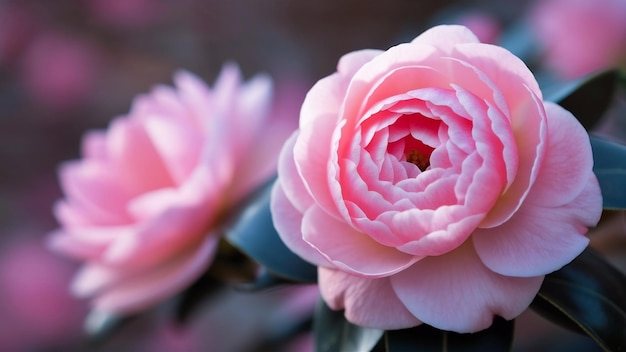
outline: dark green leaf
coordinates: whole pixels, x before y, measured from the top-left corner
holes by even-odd
[[[198,307],[204,303],[215,294],[223,287],[222,283],[206,275],[204,275],[180,294],[175,302],[175,309],[174,311],[176,322],[183,324],[187,322],[194,312],[198,311]]]
[[[277,276],[266,270],[261,269],[253,281],[238,283],[232,285],[237,289],[248,291],[255,291],[277,286],[279,285],[293,283],[293,282]]]
[[[547,101],[552,101],[557,103],[574,114],[584,127],[589,131],[598,122],[612,102],[618,82],[620,78],[618,70],[610,70],[573,81],[550,87],[543,89],[544,93],[544,99]]]
[[[242,204],[240,212],[231,220],[226,228],[226,240],[276,275],[290,280],[302,282],[316,282],[317,276],[317,268],[301,259],[287,248],[280,238],[273,225],[270,209],[270,198],[273,181],[261,188]]]
[[[470,352],[474,351],[478,352],[489,351],[507,351],[511,349],[514,331],[514,320],[508,321],[500,317],[496,317],[493,323],[488,329],[470,334],[462,334],[440,330],[424,324],[414,328],[408,329],[386,331],[384,339],[385,351],[390,352],[438,352],[442,351],[453,352]]]
[[[572,262],[557,272],[547,275],[537,296],[530,307],[557,324],[578,331],[582,331],[589,336],[605,351],[615,351],[626,350],[626,276],[607,262],[599,255],[587,249]]]
[[[345,319],[343,311],[333,311],[320,299],[316,308],[314,318],[313,327],[315,343],[315,350],[318,352],[342,352],[369,351],[373,349],[380,339],[384,332],[383,330],[362,327],[352,324]]]
[[[594,162],[594,172],[598,179],[603,197],[603,204],[604,208],[617,209],[626,209],[626,146],[598,138],[593,136],[590,138],[592,147]]]

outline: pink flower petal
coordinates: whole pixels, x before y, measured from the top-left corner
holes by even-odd
[[[329,187],[328,174],[323,170],[328,170],[329,166],[332,134],[337,127],[340,102],[339,98],[345,92],[345,84],[339,75],[335,74],[319,81],[311,88],[302,105],[300,120],[300,133],[294,145],[294,158],[298,169],[303,177],[304,182],[311,195],[320,206],[330,213],[340,216]]]
[[[321,293],[323,298],[332,309],[337,310],[345,309],[345,316],[350,322],[362,326],[383,329],[402,329],[416,326],[422,323],[407,310],[403,303],[398,299],[392,288],[388,278],[374,279],[358,277],[336,270],[320,267],[318,271],[318,279]]]
[[[137,273],[135,271],[127,270],[123,271],[117,270],[98,264],[89,264],[82,267],[75,276],[71,284],[70,290],[74,296],[82,298],[91,296]]]
[[[414,43],[432,45],[447,54],[451,53],[457,45],[465,43],[478,43],[479,41],[477,37],[466,27],[458,25],[441,25],[430,28],[421,34],[412,41]]]
[[[431,46],[408,43],[395,46],[375,57],[358,70],[352,78],[344,99],[345,104],[342,108],[341,114],[347,121],[347,129],[349,130],[370,107],[378,102],[367,98],[373,89],[380,82],[384,82],[383,78],[396,69],[410,67],[419,69],[421,67],[427,66],[428,61],[436,54],[436,49]],[[414,89],[423,88],[422,81],[418,80],[414,82]],[[429,83],[433,79],[428,79],[423,84]]]
[[[528,95],[527,88],[541,100],[542,98],[542,93],[534,76],[523,61],[503,47],[488,44],[478,43],[458,44],[454,49],[454,57],[467,62],[486,74],[502,92],[507,101],[512,112],[515,112],[518,104],[526,101]]]
[[[593,158],[588,133],[570,112],[555,104],[546,101],[545,105],[548,122],[548,144],[546,150],[546,155],[537,179],[532,187],[532,203],[543,206],[558,206],[568,203],[578,196],[587,183],[593,166]]]
[[[527,196],[540,171],[544,158],[547,145],[547,119],[543,104],[536,95],[530,95],[530,99],[523,105],[518,106],[514,113],[512,124],[513,131],[517,145],[518,155],[518,171],[515,179],[505,191],[480,225],[485,228],[497,226],[508,220],[522,204]]]
[[[163,188],[145,193],[131,200],[128,204],[128,210],[134,217],[136,221],[142,221],[150,219],[161,214],[178,201],[179,195],[178,189],[174,188]]]
[[[59,223],[68,228],[97,225],[106,225],[109,223],[98,223],[91,215],[89,211],[85,211],[84,207],[73,206],[66,200],[58,200],[53,207],[53,213]]]
[[[145,267],[156,265],[181,249],[205,235],[207,220],[212,218],[214,208],[206,208],[199,204],[186,204],[173,204],[155,218],[140,224],[130,233],[125,236],[120,236],[108,247],[103,260],[110,265],[120,265]]]
[[[101,252],[114,242],[121,236],[133,236],[134,229],[132,225],[130,226],[91,226],[68,228],[60,230],[64,237],[68,237],[73,242],[81,243],[82,246],[89,246]],[[93,256],[86,259],[97,259],[98,257]]]
[[[283,82],[277,86],[273,107],[266,115],[265,119],[260,121],[255,127],[255,131],[253,143],[248,145],[239,161],[233,183],[233,197],[237,200],[239,192],[243,196],[262,183],[268,180],[271,176],[275,176],[280,153],[287,140],[298,127],[298,117],[307,87],[300,82]],[[292,154],[290,163],[294,163]],[[244,116],[244,122],[248,118]],[[251,110],[248,115],[255,111]],[[293,149],[293,144],[289,147]]]
[[[86,158],[90,158],[99,160],[103,161],[107,159],[108,153],[106,147],[106,134],[101,131],[90,131],[85,134],[82,140],[82,155]]]
[[[160,105],[165,105],[174,111],[167,113],[157,113],[158,115],[169,116],[174,116],[187,120],[186,123],[201,129],[206,127],[206,116],[211,113],[211,106],[213,102],[213,98],[212,94],[205,83],[193,73],[184,70],[180,70],[174,74],[174,81],[178,89],[176,92],[168,86],[166,91],[170,91],[174,94],[164,94],[154,98],[159,100]]]
[[[464,134],[457,139],[466,139],[468,143],[474,143],[476,151],[480,154],[485,163],[483,167],[498,175],[495,179],[502,179],[501,189],[497,188],[498,182],[491,184],[496,194],[491,194],[496,197],[504,190],[514,182],[519,166],[519,153],[511,124],[506,116],[488,100],[482,100],[471,92],[453,84],[459,102],[471,117],[473,125],[471,137]],[[459,123],[445,121],[454,126]]]
[[[164,162],[170,175],[177,185],[182,184],[192,171],[197,164],[199,155],[203,148],[203,144],[202,135],[197,131],[192,130],[186,125],[182,124],[178,121],[173,120],[163,117],[154,117],[145,122],[146,129],[155,147],[158,151]]]
[[[342,56],[339,61],[337,67],[337,71],[344,76],[350,78],[365,64],[370,61],[375,57],[384,52],[380,50],[370,49],[364,49],[351,52]]]
[[[296,139],[298,138],[299,132],[294,132],[290,138],[285,143],[279,157],[278,168],[278,173],[282,190],[289,201],[298,211],[301,215],[312,205],[314,204],[314,201],[303,182],[301,177],[298,171],[294,160],[293,149]]]
[[[256,148],[262,138],[257,138],[263,129],[270,131],[272,127],[277,127],[269,124],[270,116],[271,99],[273,90],[272,80],[266,75],[257,75],[248,81],[239,88],[237,97],[237,101],[233,103],[235,110],[232,114],[220,116],[223,121],[219,129],[212,132],[215,134],[229,132],[229,137],[228,141],[233,152],[233,157],[246,163],[250,154],[250,149]],[[268,133],[263,133],[264,138],[270,138],[273,136]],[[274,159],[277,154],[270,154]]]
[[[127,190],[120,188],[117,183],[118,179],[113,179],[109,177],[111,170],[104,165],[86,160],[79,162],[67,162],[61,165],[59,173],[60,181],[62,188],[70,200],[70,204],[75,204],[89,214],[93,221],[97,223],[112,225],[119,225],[129,223],[131,220],[129,216],[125,211],[125,205],[129,197]]]
[[[423,322],[439,329],[463,333],[475,332],[485,329],[491,325],[495,314],[507,319],[513,319],[528,307],[538,291],[543,280],[543,276],[528,278],[517,278],[502,276],[493,272],[483,265],[470,242],[465,244],[454,251],[441,256],[425,258],[407,269],[398,273],[390,278],[393,290],[410,312]]]
[[[164,197],[157,195],[160,199],[162,211],[158,213],[155,217],[142,222],[138,222],[132,234],[118,237],[107,250],[104,260],[110,264],[139,266],[156,265],[164,258],[195,241],[206,234],[208,224],[212,223],[220,210],[218,206],[221,200],[218,194],[223,191],[214,180],[220,176],[214,176],[213,172],[219,173],[219,169],[199,167],[194,172],[186,183],[174,193],[168,194]],[[167,204],[171,199],[172,203],[167,208]]]
[[[188,286],[204,272],[212,260],[220,237],[210,233],[198,246],[192,247],[192,251],[180,254],[175,261],[165,262],[163,266],[155,268],[148,272],[141,273],[141,275],[133,276],[125,279],[121,282],[117,282],[99,295],[94,301],[95,309],[119,313],[127,313],[136,312],[146,308],[153,304],[173,295]]]
[[[129,196],[133,196],[142,192],[173,185],[173,181],[166,168],[161,157],[146,132],[145,126],[135,119],[131,118],[117,118],[110,125],[106,135],[107,158],[103,163],[108,170],[109,178],[114,179],[120,184],[116,186],[126,190]]]
[[[303,239],[319,251],[327,260],[340,269],[361,277],[382,277],[391,275],[409,266],[419,259],[414,256],[403,253],[391,247],[386,247],[371,239],[367,234],[359,232],[344,222],[336,219],[326,213],[320,207],[314,206],[306,211],[302,220]]]
[[[135,119],[142,121],[154,115],[167,116],[179,116],[187,121],[192,121],[189,117],[189,107],[184,105],[179,96],[178,92],[172,87],[161,84],[154,86],[150,93],[137,96],[133,101],[130,113]]]
[[[587,180],[586,186],[576,199],[565,205],[557,207],[550,207],[540,206],[531,201],[532,197],[505,223],[495,228],[477,230],[472,237],[477,252],[484,264],[492,270],[503,275],[522,277],[527,277],[544,275],[557,270],[570,262],[585,249],[589,241],[584,235],[590,226],[595,226],[599,220],[602,208],[602,198],[595,176],[591,175]]]
[[[230,63],[223,66],[221,71],[215,82],[213,93],[217,111],[222,112],[228,112],[236,107],[232,104],[237,90],[241,84],[242,80],[241,73],[235,63]]]
[[[63,253],[67,256],[81,260],[86,260],[92,258],[97,258],[105,250],[106,245],[82,241],[73,236],[68,234],[62,230],[56,230],[49,234],[47,238],[47,247],[56,252]]]
[[[423,66],[414,64],[395,68],[386,73],[375,82],[372,82],[364,101],[360,104],[362,116],[359,120],[364,120],[367,116],[366,112],[373,110],[383,102],[387,104],[395,102],[398,98],[415,90],[420,89],[430,89],[434,91],[444,91],[450,88],[450,83],[448,79],[439,72],[431,67]],[[354,78],[359,78],[360,72]]]
[[[302,233],[302,220],[303,216],[301,212],[295,208],[293,203],[287,198],[282,183],[282,179],[279,179],[275,184],[272,191],[271,202],[271,212],[274,225],[281,239],[290,250],[307,261],[318,266],[329,266],[330,264],[319,252],[308,243],[303,240]]]
[[[425,256],[438,256],[446,253],[461,245],[470,235],[482,218],[482,214],[478,214],[457,219],[458,216],[450,216],[450,223],[442,229],[438,227],[434,230],[421,238],[407,242],[397,247],[400,251],[414,255]],[[441,210],[432,214],[428,212],[406,212],[398,215],[404,215],[401,219],[406,221],[407,215],[412,215],[419,214],[423,216],[419,217],[415,219],[426,219],[430,222],[436,223],[440,223],[449,216],[445,210]],[[406,226],[411,222],[401,224]],[[407,232],[407,228],[403,231]]]
[[[245,84],[242,83],[241,74],[236,64],[226,64],[223,69],[215,84],[213,105],[199,105],[200,118],[206,119],[204,129],[208,132],[207,146],[204,150],[203,160],[224,159],[231,160],[236,164],[240,161],[244,162],[249,148],[254,147],[250,144],[256,140],[260,130],[267,121],[272,91],[272,81],[267,75],[257,75]],[[211,119],[201,116],[209,114]]]
[[[244,107],[240,111],[242,127],[250,130],[250,140],[241,144],[243,151],[238,161],[237,170],[232,181],[233,188],[232,193],[233,199],[237,200],[244,196],[276,174],[277,165],[280,152],[285,142],[297,127],[297,117],[301,105],[299,99],[303,99],[304,92],[296,88],[288,91],[280,90],[277,94],[274,105],[270,111],[269,106],[259,101],[259,97],[263,97],[266,101],[270,101],[271,85],[268,77],[259,76],[244,86]],[[256,119],[251,121],[250,115],[255,115]],[[236,134],[236,139],[241,139],[242,135]],[[267,110],[265,114],[261,112]]]

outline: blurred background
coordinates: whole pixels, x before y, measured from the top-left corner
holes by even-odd
[[[225,61],[237,62],[247,78],[262,71],[274,77],[278,102],[297,119],[299,106],[307,90],[317,80],[333,72],[340,55],[363,47],[384,49],[414,37],[435,23],[465,23],[485,41],[506,43],[533,63],[540,49],[532,37],[529,19],[536,6],[535,1],[490,1],[328,0],[306,1],[272,0],[14,0],[0,0],[0,351],[275,351],[312,351],[310,335],[300,334],[284,339],[290,329],[304,325],[317,297],[316,287],[307,286],[282,288],[253,295],[228,291],[219,293],[183,326],[175,326],[160,309],[135,318],[102,342],[86,338],[82,327],[88,311],[87,303],[70,297],[67,289],[77,264],[48,252],[44,245],[45,235],[57,226],[50,208],[61,195],[56,174],[59,163],[79,157],[81,137],[87,130],[105,128],[113,117],[127,113],[133,98],[158,84],[171,84],[172,74],[178,69],[190,70],[211,84]],[[598,350],[589,340],[563,330],[527,312],[518,321],[515,350]],[[613,233],[623,230],[623,214],[611,214],[597,246],[606,251],[615,250]],[[623,240],[616,248],[624,248]]]

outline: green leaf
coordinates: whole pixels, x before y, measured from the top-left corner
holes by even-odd
[[[592,136],[590,139],[593,153],[594,165],[593,170],[599,182],[603,198],[603,207],[611,209],[626,209],[626,146]]]
[[[442,351],[451,352],[470,352],[474,351],[478,352],[489,351],[507,351],[511,349],[514,332],[514,320],[508,321],[500,317],[496,317],[493,323],[488,329],[469,334],[462,334],[440,330],[424,324],[414,328],[399,330],[386,331],[383,341],[385,345],[384,351],[391,352],[438,352]]]
[[[273,287],[284,284],[289,284],[293,282],[277,276],[268,271],[261,268],[258,273],[254,280],[246,282],[237,283],[233,284],[234,288],[241,290],[248,291],[257,291]]]
[[[626,350],[626,276],[591,250],[587,249],[582,254],[569,264],[560,270],[546,276],[544,282],[530,308],[552,321],[564,327],[583,332],[589,336],[605,351],[613,351]]]
[[[270,209],[270,198],[273,182],[269,182],[247,199],[239,206],[240,210],[232,220],[228,222],[225,232],[225,237],[228,242],[259,263],[276,276],[288,279],[293,281],[313,283],[317,281],[317,268],[299,257],[287,248],[280,238],[273,225]]]
[[[334,311],[329,308],[321,298],[316,307],[314,315],[313,328],[315,344],[315,351],[320,352],[341,352],[370,351],[375,347],[385,331],[383,330],[362,327],[352,324],[345,319],[343,311]]]
[[[572,113],[581,123],[587,130],[591,130],[604,114],[612,102],[620,77],[619,71],[615,70],[610,70],[565,83],[543,89],[545,100],[557,103]]]
[[[190,286],[178,295],[176,300],[174,302],[174,317],[176,322],[180,324],[184,324],[191,318],[194,313],[198,311],[200,306],[205,303],[216,294],[223,287],[223,283],[207,275],[203,275]]]

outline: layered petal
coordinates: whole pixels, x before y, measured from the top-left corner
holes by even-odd
[[[297,121],[289,116],[281,116],[270,119],[266,127],[258,128],[253,144],[247,147],[240,162],[237,166],[237,171],[232,182],[232,196],[234,201],[237,201],[257,187],[276,175],[276,171],[280,152],[289,136],[293,133],[297,126]]]
[[[481,43],[464,43],[455,46],[453,57],[469,63],[492,79],[495,85],[501,90],[509,105],[511,111],[514,111],[519,103],[527,99],[527,87],[531,92],[542,100],[542,93],[534,76],[530,70],[522,60],[504,48],[499,46]]]
[[[361,67],[352,78],[346,92],[341,112],[342,118],[346,119],[348,128],[358,121],[359,116],[363,115],[374,104],[378,102],[367,98],[372,88],[384,77],[395,69],[414,66],[428,66],[427,62],[434,57],[437,52],[435,48],[427,45],[407,44],[400,44],[378,55]],[[413,83],[414,89],[428,86],[428,81],[421,84],[419,79]]]
[[[106,177],[110,170],[102,164],[86,160],[80,163],[78,162],[69,162],[62,164],[59,173],[61,185],[64,191],[68,196],[71,206],[80,207],[89,216],[88,221],[101,224],[114,225],[127,224],[132,220],[124,210],[125,204],[130,196],[126,190],[120,188],[117,180]]]
[[[182,124],[178,121],[167,118],[162,118],[157,117],[148,119],[145,123],[145,128],[163,161],[166,166],[171,178],[173,179],[176,185],[182,184],[197,165],[200,151],[203,149],[203,136],[190,126]]]
[[[51,250],[64,253],[65,255],[82,260],[93,258],[97,258],[105,249],[106,245],[100,245],[78,239],[68,234],[61,230],[56,230],[49,234],[47,241],[47,245]]]
[[[293,149],[298,136],[298,132],[294,132],[290,138],[285,143],[279,157],[278,166],[278,173],[282,190],[292,205],[302,214],[314,203],[313,199],[305,185],[302,178],[299,173],[296,166],[293,153]]]
[[[414,39],[411,43],[421,43],[431,45],[436,47],[447,55],[450,55],[457,45],[467,43],[478,43],[479,41],[475,34],[465,27],[458,25],[441,25],[428,29]]]
[[[327,266],[331,264],[313,247],[309,243],[305,242],[302,236],[302,223],[303,215],[299,210],[295,208],[286,195],[280,179],[275,184],[272,191],[271,202],[271,212],[274,225],[281,239],[290,250],[309,262],[319,266]]]
[[[548,142],[546,149],[546,155],[536,181],[533,185],[528,201],[541,206],[560,206],[570,202],[581,193],[582,189],[587,186],[593,166],[593,157],[588,134],[584,128],[570,112],[553,103],[545,102],[545,106],[547,118]]]
[[[191,252],[182,252],[177,258],[147,272],[138,273],[127,277],[118,270],[110,272],[111,276],[107,276],[105,271],[101,277],[101,290],[94,302],[94,306],[97,310],[123,313],[134,312],[144,309],[180,291],[185,287],[191,284],[201,273],[205,271],[212,260],[215,252],[219,237],[214,235],[208,237]],[[78,276],[78,281],[89,276]]]
[[[475,248],[484,264],[492,270],[503,275],[521,277],[528,277],[544,275],[557,270],[570,262],[582,252],[589,243],[589,239],[584,236],[590,227],[595,226],[600,218],[602,207],[602,199],[599,187],[595,176],[591,175],[587,180],[586,186],[576,199],[565,205],[557,207],[540,206],[527,201],[512,218],[503,224],[495,228],[477,230],[472,237]]]
[[[94,160],[104,167],[109,168],[108,172],[116,176],[110,178],[118,183],[118,187],[127,191],[129,196],[133,196],[142,192],[152,190],[156,188],[169,186],[173,184],[173,180],[168,172],[162,158],[146,130],[146,126],[130,117],[127,118],[118,118],[112,121],[106,133],[107,160]]]
[[[300,118],[300,132],[293,149],[294,158],[297,168],[301,174],[305,185],[316,202],[327,211],[340,216],[330,189],[328,173],[319,170],[328,170],[331,157],[331,139],[339,120],[338,115],[341,103],[339,97],[343,95],[345,90],[345,83],[339,75],[335,74],[319,81],[311,88],[303,103]]]
[[[356,275],[367,277],[382,277],[391,275],[409,266],[420,258],[399,251],[392,247],[387,247],[373,240],[367,235],[356,230],[349,225],[329,215],[319,207],[313,205],[305,212],[302,222],[302,236],[305,241],[318,250],[320,254],[338,268]]]
[[[339,310],[345,309],[345,316],[350,322],[362,326],[389,330],[394,329],[401,329],[420,325],[421,321],[414,316],[397,297],[388,278],[374,279],[357,277],[338,270],[324,268],[320,267],[318,271],[320,290],[322,297],[332,309]]]
[[[519,278],[504,276],[493,272],[483,264],[474,250],[472,243],[468,241],[462,246],[451,252],[441,256],[424,258],[409,268],[389,278],[394,292],[409,311],[423,322],[439,329],[464,333],[480,331],[490,326],[495,315],[508,319],[514,318],[527,308],[537,293],[543,280],[543,276],[528,278]]]
[[[173,196],[175,201],[168,204],[168,192],[159,192],[146,199],[152,202],[153,209],[143,208],[144,212],[156,211],[152,217],[139,223],[132,232],[125,236],[120,236],[109,246],[103,259],[107,262],[119,266],[123,265],[145,267],[159,264],[162,260],[206,235],[206,231],[210,227],[217,210],[211,202],[193,198],[201,194],[185,194],[181,192]],[[135,207],[142,206],[138,202]],[[157,201],[163,202],[159,205]]]
[[[517,146],[518,154],[518,164],[517,173],[513,181],[501,196],[483,221],[480,227],[487,228],[497,226],[508,220],[522,204],[526,198],[539,174],[544,160],[548,141],[546,116],[543,104],[536,95],[530,95],[530,99],[515,111],[516,118],[511,123]]]
[[[375,57],[384,52],[380,50],[369,49],[365,49],[356,51],[343,55],[340,59],[337,66],[337,71],[344,76],[350,78],[365,64],[370,61]]]
[[[106,134],[101,131],[91,131],[86,133],[83,137],[81,145],[82,149],[82,155],[87,158],[97,159],[102,160],[106,160],[108,155],[106,147]]]

